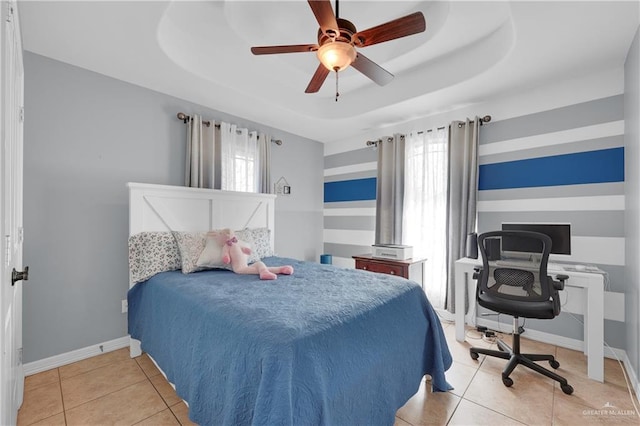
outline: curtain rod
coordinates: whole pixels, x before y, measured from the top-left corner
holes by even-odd
[[[481,127],[484,123],[487,123],[491,121],[492,117],[489,115],[485,115],[484,117],[480,118],[479,119],[479,123]],[[462,127],[465,123],[459,123],[458,127]]]
[[[479,118],[479,123],[481,126],[485,123],[487,123],[491,121],[492,117],[488,115],[483,116],[485,117]],[[379,139],[371,141],[373,140],[366,141],[366,145],[369,146],[376,146],[383,141]],[[418,131],[417,134],[423,134],[425,133],[425,131]],[[441,130],[445,128],[446,126],[444,127],[438,127],[437,130]],[[460,123],[459,126],[460,128],[465,123]],[[434,129],[430,129],[426,131],[427,132],[430,132]]]
[[[182,112],[178,112],[177,117],[180,121],[181,119],[185,125],[188,121],[189,121],[191,117]],[[279,146],[283,144],[282,140],[278,139],[271,139],[271,143],[272,142]],[[203,120],[202,119],[202,123],[207,127],[211,127],[211,121]],[[220,125],[218,124],[214,124],[215,128],[219,129]]]

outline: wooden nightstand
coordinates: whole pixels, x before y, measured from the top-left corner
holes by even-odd
[[[380,273],[399,276],[409,279],[423,285],[423,275],[425,259],[390,260],[386,259],[374,258],[370,255],[359,255],[355,256],[351,256],[355,259],[356,269],[360,269]]]

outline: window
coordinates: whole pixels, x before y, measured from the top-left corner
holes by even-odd
[[[228,190],[250,192],[257,192],[258,184],[258,136],[256,131],[250,132],[246,129],[240,129],[235,125],[230,125],[226,123],[221,123],[221,190]]]

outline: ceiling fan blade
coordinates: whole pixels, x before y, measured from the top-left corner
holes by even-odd
[[[332,29],[337,33],[339,31],[339,27],[330,0],[307,0],[322,30],[326,33],[326,29]]]
[[[309,52],[316,51],[319,46],[315,44],[304,44],[302,45],[293,45],[271,46],[255,46],[251,48],[251,52],[255,55],[275,54],[288,53]]]
[[[393,81],[394,75],[381,67],[377,64],[358,52],[356,58],[350,65],[372,80],[379,85],[383,86]]]
[[[305,93],[314,93],[318,92],[330,72],[323,64],[319,64],[319,65],[310,82],[305,91]]]
[[[423,32],[426,28],[424,16],[420,11],[406,16],[356,33],[353,37],[355,45],[359,47],[364,47]]]

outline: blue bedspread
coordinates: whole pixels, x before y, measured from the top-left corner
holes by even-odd
[[[175,385],[178,395],[189,403],[191,421],[204,425],[393,425],[396,411],[415,393],[424,374],[431,374],[434,390],[450,390],[444,374],[452,361],[439,321],[420,287],[411,281],[387,275],[273,257],[264,260],[268,266],[292,264],[296,270],[292,276],[280,276],[275,281],[262,281],[253,275],[237,275],[229,271],[215,270],[184,275],[179,271],[163,272],[133,287],[128,294],[130,335],[141,341],[143,350],[152,356]]]

